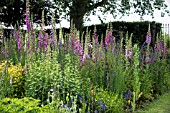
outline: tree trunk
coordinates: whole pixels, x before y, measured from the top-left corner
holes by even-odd
[[[70,25],[72,20],[73,22],[73,23],[77,29],[78,30],[80,31],[80,35],[82,33],[83,29],[83,21],[84,23],[83,19],[84,15],[88,12],[89,12],[94,9],[105,4],[108,0],[103,0],[94,4],[91,5],[91,1],[87,0],[73,0],[72,5],[70,8]]]
[[[83,27],[83,20],[84,14],[78,15],[80,14],[70,14],[70,26],[72,21],[74,26],[75,26],[78,31],[80,31],[80,35],[82,33]],[[74,13],[75,13],[75,12],[74,11]]]
[[[83,22],[84,24],[83,18],[87,11],[87,6],[85,5],[87,5],[86,1],[78,0],[74,0],[70,9],[70,26],[72,21],[73,23],[73,24],[76,28],[79,32],[80,30],[80,35],[82,33],[83,27]]]

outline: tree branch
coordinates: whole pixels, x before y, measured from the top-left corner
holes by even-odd
[[[108,0],[103,0],[100,2],[98,2],[94,4],[89,6],[88,8],[89,10],[90,11],[100,6],[102,6],[108,2]]]
[[[67,7],[70,9],[72,7],[70,7],[68,2],[66,0],[64,3],[66,6]]]

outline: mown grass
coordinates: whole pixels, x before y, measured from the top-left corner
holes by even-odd
[[[137,110],[135,113],[170,113],[170,90],[169,92],[161,96],[156,100],[149,104],[145,106],[145,108]]]

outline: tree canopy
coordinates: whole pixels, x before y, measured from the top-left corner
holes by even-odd
[[[1,0],[0,3],[0,22],[2,22],[6,25],[4,26],[11,26],[9,25],[15,26],[19,26],[25,24],[26,8],[26,0]],[[44,15],[45,23],[46,25],[50,24],[50,22],[52,18],[52,10],[50,9],[57,9],[56,5],[49,1],[45,0],[29,0],[30,17],[32,18],[33,22],[35,22],[40,19],[41,19],[42,15],[42,11],[44,10]],[[59,18],[57,15],[56,18]]]
[[[155,9],[161,10],[165,11],[167,7],[164,0],[54,0],[57,5],[60,6],[60,10],[65,13],[65,17],[69,17],[73,22],[78,30],[81,30],[84,20],[85,15],[87,18],[91,13],[96,14],[96,8],[104,14],[108,13],[112,14],[114,18],[116,18],[118,14],[124,16],[125,14],[129,15],[131,13],[136,13],[140,15],[141,17],[144,15],[149,15],[153,16],[154,10]],[[130,12],[132,8],[134,12]]]
[[[19,24],[19,25],[24,22],[24,17],[25,9],[26,5],[25,7],[25,1],[19,0],[15,1],[17,0],[1,0],[0,3],[0,22],[4,22],[5,26],[9,26],[12,25],[14,26],[15,24]]]

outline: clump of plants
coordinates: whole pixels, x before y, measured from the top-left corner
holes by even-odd
[[[34,30],[30,22],[27,11],[27,32],[23,33],[18,29],[14,31],[14,36],[7,42],[5,42],[1,52],[2,61],[0,65],[0,85],[2,86],[0,89],[0,99],[4,99],[5,103],[1,105],[7,105],[9,101],[9,106],[17,105],[15,110],[24,111],[26,108],[20,104],[14,103],[16,101],[20,101],[26,99],[28,103],[30,102],[37,103],[33,106],[33,110],[42,112],[42,109],[50,110],[61,113],[82,112],[105,112],[109,113],[126,112],[133,112],[142,106],[144,102],[152,101],[153,99],[169,90],[170,86],[170,73],[168,40],[166,39],[162,40],[161,36],[157,36],[155,47],[151,47],[152,38],[149,25],[146,35],[146,39],[142,47],[140,49],[138,44],[132,44],[132,33],[129,37],[128,31],[125,37],[119,39],[112,34],[112,26],[108,24],[108,28],[106,32],[106,36],[102,36],[99,41],[99,37],[96,33],[97,29],[93,31],[86,30],[85,34],[80,37],[78,31],[73,27],[71,28],[71,32],[68,36],[63,36],[61,28],[59,34],[56,35],[55,28],[52,28],[50,34],[46,33],[43,27],[43,22],[40,30]],[[29,97],[27,98],[23,98],[19,100],[14,99],[13,97]],[[89,32],[93,32],[92,38]],[[53,27],[55,24],[53,20]],[[5,97],[12,97],[10,99]],[[41,106],[47,106],[44,108]]]
[[[6,89],[3,89],[5,86],[7,88],[7,92],[9,91],[9,93],[5,95],[5,96],[9,97],[7,96],[14,97],[20,97],[24,96],[24,92],[23,83],[24,85],[23,81],[24,69],[19,62],[17,65],[14,65],[12,61],[4,60],[5,61],[1,61],[0,68],[0,74],[1,82],[0,82],[4,87],[2,87],[2,89],[0,89],[5,91]]]

